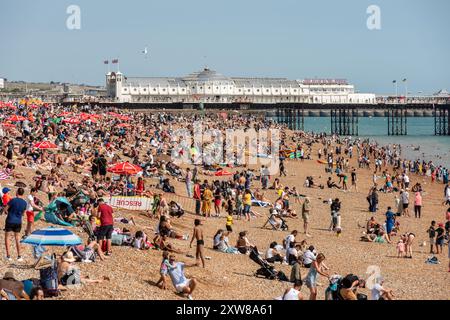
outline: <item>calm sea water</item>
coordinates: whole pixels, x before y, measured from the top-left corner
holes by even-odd
[[[395,143],[402,145],[402,153],[403,157],[413,160],[418,159],[433,160],[435,163],[450,167],[450,136],[434,136],[434,117],[408,117],[407,122],[407,136],[387,136],[387,130],[388,120],[384,117],[359,117],[359,138],[367,138],[376,141],[383,145]],[[309,132],[322,132],[331,133],[331,117],[304,117],[305,130]],[[412,147],[420,146],[420,151],[414,151]]]

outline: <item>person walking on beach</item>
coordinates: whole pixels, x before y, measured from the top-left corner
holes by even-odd
[[[353,188],[354,187],[356,191],[358,191],[357,184],[357,179],[356,168],[353,168],[351,174],[351,186],[349,190],[352,190]]]
[[[211,206],[213,198],[213,194],[208,185],[206,185],[203,194],[203,200],[202,207],[203,215],[206,217],[210,217],[211,215]]]
[[[205,262],[203,250],[204,250],[204,242],[203,231],[200,226],[201,226],[201,220],[199,219],[195,219],[194,224],[193,235],[191,239],[190,246],[191,249],[192,247],[192,243],[194,240],[194,238],[197,242],[196,251],[196,265],[199,266],[199,260],[201,260],[203,268],[205,268]]]
[[[244,207],[243,210],[243,214],[248,222],[249,220],[250,222],[250,218],[251,204],[252,204],[251,199],[251,193],[249,189],[246,189],[243,198],[243,203]]]
[[[373,187],[372,187],[367,198],[367,199],[369,202],[369,210],[371,213],[375,213],[377,211],[378,201],[378,194],[376,188],[376,186],[375,186]]]
[[[408,190],[402,190],[400,195],[400,199],[403,207],[403,211],[401,215],[410,217],[409,211],[408,206],[409,208],[409,193],[406,191]]]
[[[415,193],[414,206],[415,218],[419,218],[420,220],[421,216],[422,200],[422,196],[420,191],[416,191]]]
[[[262,165],[260,173],[261,177],[261,182],[263,191],[264,190],[266,190],[268,185],[269,179],[269,170],[263,165]]]
[[[192,186],[192,173],[189,167],[188,169],[187,167],[186,172],[185,179],[185,183],[186,187],[187,195],[189,198],[192,198],[193,194]]]
[[[37,193],[37,189],[33,187],[32,189],[31,187],[30,195],[28,195],[27,200],[27,209],[26,213],[27,219],[27,225],[26,229],[25,236],[27,236],[31,234],[34,223],[35,216],[34,213],[36,211],[41,211],[45,210],[41,206],[37,205],[35,201],[35,197]]]
[[[389,238],[390,236],[390,235],[395,225],[395,214],[392,212],[392,208],[389,206],[385,215],[386,217],[386,233]]]
[[[10,237],[12,233],[14,234],[16,246],[17,254],[17,261],[22,263],[23,259],[21,255],[20,240],[20,234],[22,226],[22,218],[26,211],[27,207],[27,202],[23,198],[25,192],[23,188],[19,188],[16,193],[16,197],[10,200],[4,208],[3,213],[7,212],[7,216],[5,222],[5,241],[6,257],[7,261],[11,262],[12,260],[10,253]]]
[[[196,215],[200,215],[201,205],[201,197],[202,199],[201,187],[199,181],[200,180],[195,180],[195,183],[193,189],[193,197],[195,201],[195,213]]]
[[[435,227],[436,225],[436,221],[433,220],[431,223],[430,227],[427,230],[427,232],[429,237],[430,245],[430,254],[434,254],[434,246],[436,242],[436,231]]]
[[[446,205],[450,205],[450,183],[447,183],[444,189],[444,203],[442,204]]]
[[[100,246],[107,256],[112,254],[111,244],[112,240],[112,235],[114,228],[114,224],[113,211],[112,207],[105,203],[101,197],[98,201],[97,216],[100,220],[101,223],[100,226],[98,238]],[[104,241],[106,241],[106,247],[104,247]]]
[[[284,175],[284,176],[288,176],[287,175],[285,168],[284,162],[285,161],[281,160],[279,166],[280,173],[280,177]]]
[[[309,237],[310,235],[307,233],[308,229],[309,218],[311,209],[311,202],[309,197],[306,197],[304,202],[302,206],[302,218],[303,222],[304,230],[305,235]]]
[[[443,249],[444,242],[445,238],[445,235],[444,224],[439,222],[438,227],[436,230],[436,253],[438,254],[442,253]]]
[[[341,203],[339,199],[337,198],[333,200],[330,206],[331,212],[331,223],[329,229],[329,231],[333,231],[337,229],[340,229],[340,215]]]

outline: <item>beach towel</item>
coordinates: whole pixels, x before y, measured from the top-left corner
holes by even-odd
[[[426,261],[425,262],[425,263],[430,264],[438,264],[440,263],[437,257],[435,256],[432,256],[428,257]]]

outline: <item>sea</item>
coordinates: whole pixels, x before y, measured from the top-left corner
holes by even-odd
[[[388,136],[388,119],[385,117],[359,117],[358,122],[359,138],[366,138],[377,142],[381,145],[398,144],[402,145],[402,157],[406,159],[413,160],[419,159],[428,161],[432,160],[436,164],[440,164],[450,169],[450,136],[434,136],[434,117],[408,117],[407,122],[407,135],[403,136]],[[331,132],[331,117],[304,117],[304,131],[317,133],[324,132],[328,134]],[[419,151],[414,150],[418,147],[420,147]]]

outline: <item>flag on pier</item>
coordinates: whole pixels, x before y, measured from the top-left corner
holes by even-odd
[[[119,63],[119,59],[113,59],[112,62],[112,64],[115,64]]]
[[[110,61],[106,60],[105,59],[104,64],[109,64],[109,62]]]

